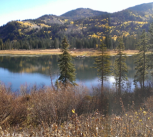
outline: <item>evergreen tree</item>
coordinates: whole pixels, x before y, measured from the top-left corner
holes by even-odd
[[[148,65],[147,61],[148,61],[146,54],[147,51],[149,46],[148,43],[148,36],[147,38],[146,33],[144,29],[141,36],[141,38],[138,45],[139,45],[139,52],[136,56],[136,60],[135,62],[136,68],[135,66],[136,73],[134,77],[134,81],[136,85],[136,82],[140,82],[142,88],[144,88],[144,82],[146,78]]]
[[[100,75],[101,85],[101,92],[103,92],[103,81],[108,79],[107,78],[106,76],[108,76],[110,72],[110,63],[109,56],[107,52],[107,48],[105,44],[102,42],[99,49],[100,53],[99,51],[99,56],[95,58],[95,62],[93,63],[97,66],[94,68],[97,68],[98,75]]]
[[[151,68],[151,74],[153,77],[153,21],[150,25],[149,32],[150,36],[149,39],[150,40],[149,43],[150,41],[149,49],[151,52],[152,53],[148,55],[149,60],[148,61],[148,66],[150,70]]]
[[[96,48],[96,45],[98,42],[96,38],[93,38],[92,40],[92,44],[93,48]]]
[[[121,93],[121,89],[124,85],[124,83],[127,79],[127,74],[126,76],[127,70],[127,66],[125,62],[126,60],[126,54],[123,53],[123,52],[125,49],[123,41],[124,40],[120,37],[119,36],[118,43],[119,41],[117,48],[117,58],[115,59],[114,74],[116,81],[116,87],[118,87],[118,91],[120,95]]]
[[[62,42],[62,52],[63,54],[61,55],[59,60],[58,60],[60,72],[60,78],[59,76],[58,80],[61,81],[62,84],[64,84],[65,88],[68,83],[69,83],[73,85],[75,84],[75,68],[73,64],[72,63],[72,58],[70,54],[68,53],[68,49],[69,45],[66,38],[65,36]]]
[[[0,50],[3,50],[3,41],[4,40],[0,39]]]
[[[59,40],[60,39],[56,38],[54,40],[54,48],[57,49],[59,48]]]

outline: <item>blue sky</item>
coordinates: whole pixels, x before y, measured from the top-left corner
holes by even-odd
[[[49,14],[60,15],[64,13],[73,9],[80,8],[90,8],[94,10],[104,11],[111,12],[111,13],[114,12],[122,10],[132,6],[134,6],[139,4],[153,2],[153,0],[125,0],[127,1],[121,0],[0,0],[0,26],[7,23],[8,22],[13,20],[17,20],[32,19],[37,18],[45,14]]]

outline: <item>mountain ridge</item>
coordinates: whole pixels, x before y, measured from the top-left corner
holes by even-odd
[[[149,2],[151,3],[144,3],[137,5],[127,8],[127,9],[131,10],[140,11],[147,11],[147,9],[153,8],[153,2]]]
[[[93,38],[102,39],[108,34],[115,40],[118,35],[126,36],[135,36],[141,29],[145,29],[148,30],[149,25],[152,20],[153,16],[150,11],[152,10],[152,3],[149,4],[144,4],[146,5],[141,4],[118,12],[112,13],[97,11],[87,8],[80,8],[66,12],[60,16],[49,14],[44,15],[36,19],[27,20],[21,21],[14,21],[10,22],[5,25],[0,27],[0,38],[2,38],[4,42],[5,41],[9,39],[10,41],[34,38],[45,39],[43,38],[52,39],[58,38],[60,39],[65,35],[69,37],[75,37],[80,39],[85,38]],[[141,11],[139,11],[140,7],[145,7],[145,9]]]
[[[96,16],[108,13],[106,12],[95,10],[93,10],[89,8],[79,8],[72,10],[65,13],[59,16],[61,17],[65,17],[66,18],[75,20],[83,18]]]

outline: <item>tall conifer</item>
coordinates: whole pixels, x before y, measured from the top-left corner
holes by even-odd
[[[136,54],[136,59],[135,63],[136,67],[135,66],[136,73],[134,77],[134,81],[136,85],[136,82],[140,82],[142,88],[144,88],[144,82],[146,78],[147,74],[148,63],[148,59],[146,55],[146,53],[149,47],[148,40],[148,36],[147,38],[145,30],[143,30],[140,41],[138,45],[139,45],[139,51],[137,55]]]
[[[150,54],[148,56],[149,60],[148,61],[148,66],[151,71],[151,75],[153,76],[153,21],[150,25],[149,32],[150,36],[149,34],[149,44],[150,42],[149,47]]]
[[[127,79],[127,74],[126,76],[127,70],[127,66],[125,62],[126,60],[126,54],[123,53],[123,52],[125,49],[124,45],[123,40],[120,36],[119,39],[119,43],[117,47],[117,58],[115,59],[114,74],[116,82],[116,86],[118,87],[118,91],[120,95],[121,93],[121,89],[124,85],[124,83]]]
[[[0,39],[0,50],[3,50],[3,41],[4,40]]]
[[[98,75],[100,76],[101,84],[101,92],[103,92],[103,85],[104,87],[103,82],[103,81],[108,79],[107,78],[106,76],[108,76],[110,72],[110,65],[109,54],[108,56],[106,45],[102,42],[100,46],[99,51],[100,51],[98,57],[95,58],[95,62],[93,63],[97,66],[94,68],[97,68]]]
[[[60,59],[58,60],[60,72],[60,75],[58,79],[63,85],[64,83],[65,88],[67,85],[67,84],[71,84],[74,85],[75,83],[75,68],[72,62],[72,58],[68,51],[69,44],[68,43],[66,38],[65,36],[62,42],[62,48],[61,46],[62,50],[61,48],[62,52],[62,55],[60,55]]]

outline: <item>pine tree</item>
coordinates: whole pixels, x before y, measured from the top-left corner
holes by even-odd
[[[127,74],[126,76],[127,70],[127,66],[125,62],[126,60],[126,54],[122,52],[126,49],[125,48],[124,46],[123,39],[120,37],[119,36],[118,43],[119,41],[117,48],[117,58],[115,59],[114,74],[116,82],[116,87],[118,87],[118,91],[120,95],[121,93],[121,88],[123,88],[124,84],[124,83],[127,79]]]
[[[54,40],[54,48],[57,49],[59,48],[59,40],[60,39],[56,38]]]
[[[144,82],[146,78],[147,74],[148,62],[147,64],[148,60],[148,57],[147,59],[146,53],[148,49],[149,46],[148,41],[148,36],[147,38],[146,33],[144,29],[141,36],[141,38],[138,45],[139,45],[139,51],[137,55],[136,54],[136,59],[135,63],[136,67],[135,66],[136,73],[134,77],[134,81],[136,85],[136,82],[140,82],[142,88],[144,88]]]
[[[0,39],[0,50],[3,50],[3,41],[4,40]]]
[[[103,81],[108,79],[107,78],[106,76],[108,76],[111,70],[110,69],[110,65],[109,54],[108,56],[106,45],[102,42],[100,46],[99,51],[100,51],[98,57],[95,58],[95,62],[93,63],[97,66],[94,68],[97,68],[98,75],[100,76],[101,84],[101,94],[103,91]]]
[[[153,21],[150,25],[149,32],[150,36],[149,34],[149,44],[150,42],[149,47],[149,51],[151,51],[151,52],[148,56],[149,60],[148,61],[148,66],[151,71],[151,75],[153,76]]]
[[[62,52],[63,54],[61,55],[59,60],[58,60],[60,72],[60,77],[58,79],[65,87],[66,89],[67,84],[70,84],[75,85],[75,68],[73,64],[72,63],[72,58],[70,54],[68,53],[68,49],[69,45],[65,36],[62,42]]]

